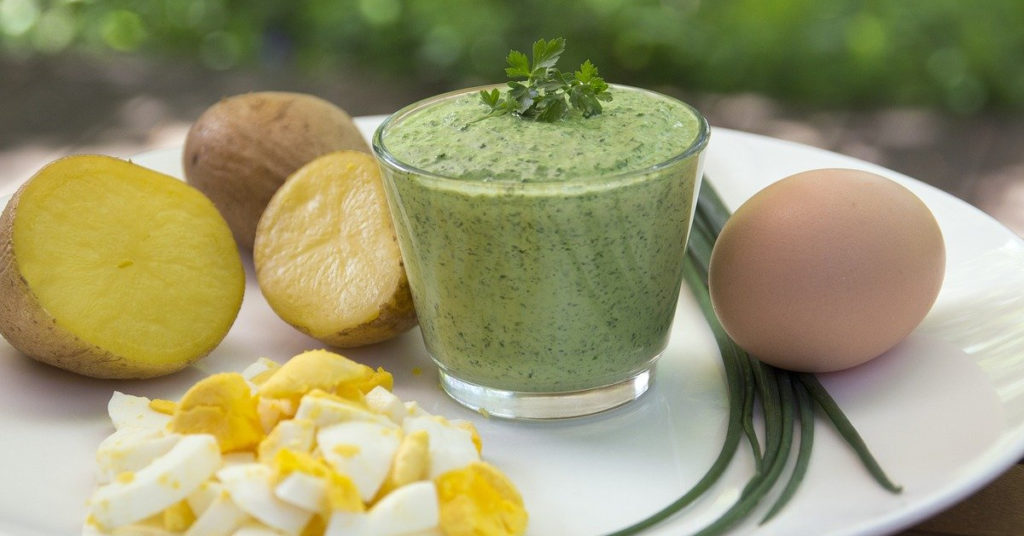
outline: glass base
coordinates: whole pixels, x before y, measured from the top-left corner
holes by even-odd
[[[511,391],[491,388],[461,380],[440,368],[440,381],[445,392],[456,401],[487,416],[517,419],[556,419],[589,415],[614,408],[636,399],[647,391],[653,378],[653,366],[623,381],[613,384],[585,390],[562,392],[533,392]]]

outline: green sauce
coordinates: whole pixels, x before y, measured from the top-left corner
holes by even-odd
[[[383,173],[424,339],[431,354],[445,372],[467,382],[509,391],[554,392],[581,390],[615,383],[648,369],[666,344],[680,288],[685,242],[690,224],[706,127],[688,106],[653,93],[613,86],[613,97],[601,115],[546,124],[505,116],[487,118],[474,93],[444,97],[400,112],[379,130],[375,150],[391,154]]]
[[[649,92],[613,90],[613,100],[605,104],[603,113],[589,118],[576,117],[553,124],[526,120],[510,115],[480,119],[488,113],[475,93],[465,94],[424,109],[402,120],[401,127],[389,131],[385,143],[395,158],[412,166],[440,175],[470,180],[514,182],[539,182],[583,179],[645,168],[661,163],[685,151],[698,135],[699,125],[697,118],[679,101],[652,97]]]

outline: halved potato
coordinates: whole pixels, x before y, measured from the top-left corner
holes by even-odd
[[[329,345],[340,347],[360,346],[386,340],[415,326],[416,319],[408,284],[376,160],[366,153],[345,150],[328,154],[311,161],[289,177],[271,199],[258,224],[254,248],[254,262],[260,289],[273,310],[284,320],[301,331]]]
[[[171,373],[206,355],[224,338],[238,314],[244,290],[244,271],[231,231],[212,203],[200,192],[177,179],[119,159],[104,156],[84,155],[63,158],[44,167],[18,190],[0,217],[0,333],[15,347],[32,358],[84,375],[105,378],[145,378]]]

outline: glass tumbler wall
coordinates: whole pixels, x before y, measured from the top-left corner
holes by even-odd
[[[668,106],[677,117],[673,127],[686,121],[688,139],[676,140],[680,150],[645,167],[581,172],[565,161],[588,156],[552,154],[526,174],[559,166],[573,171],[554,171],[548,181],[496,170],[458,172],[403,160],[400,133],[411,126],[410,118],[462,102],[471,99],[476,90],[453,92],[411,105],[388,118],[374,135],[373,146],[379,161],[426,348],[439,367],[443,388],[460,403],[500,417],[551,418],[588,414],[614,407],[641,396],[650,383],[652,366],[667,344],[680,287],[685,246],[701,176],[702,154],[710,133],[702,115],[685,104],[653,92],[613,85],[616,100],[638,106]],[[432,143],[440,159],[451,159],[458,151],[502,151],[505,159],[522,161],[531,155],[517,138],[524,119],[512,117],[464,121],[442,112]],[[447,129],[469,131],[476,148],[449,139]],[[630,126],[624,112],[603,119],[623,122],[615,131],[627,137]],[[612,137],[605,151],[644,149],[645,139],[620,148]],[[528,135],[566,136],[558,130],[570,126],[555,124]],[[663,135],[684,135],[670,128]],[[412,132],[410,137],[422,140],[422,133]]]

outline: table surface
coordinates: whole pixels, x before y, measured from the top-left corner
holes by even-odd
[[[935,536],[939,535],[976,536],[1017,536],[1024,535],[1024,502],[1024,466],[1017,464],[992,483],[960,503],[904,532],[899,536]]]

